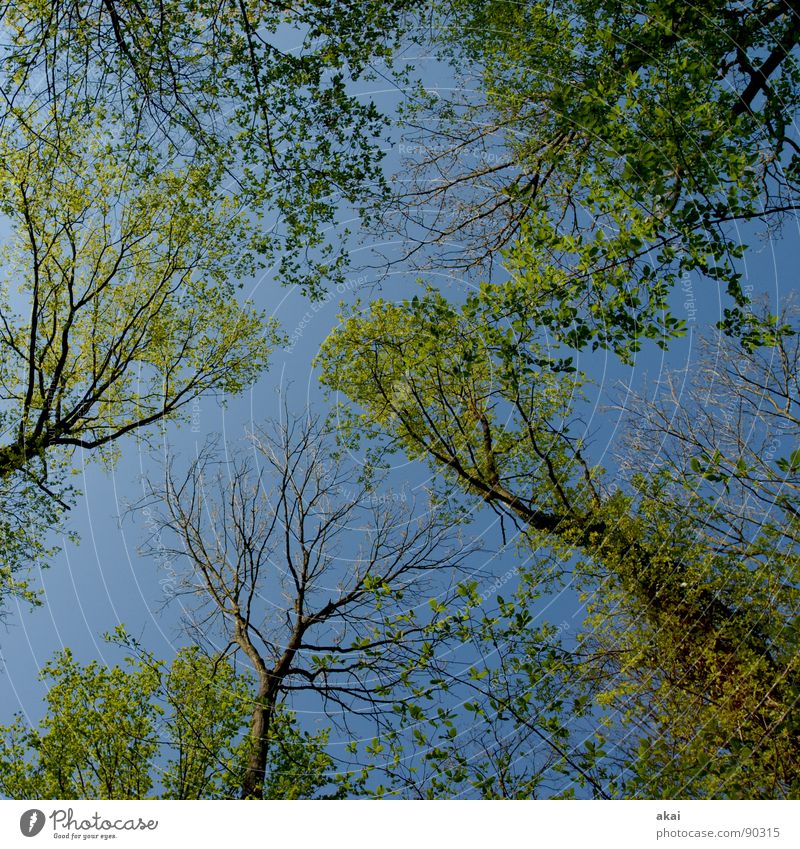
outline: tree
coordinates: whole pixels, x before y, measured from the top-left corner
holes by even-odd
[[[546,612],[553,595],[569,591],[564,562],[544,548],[532,553],[517,545],[518,563],[504,574],[461,582],[457,598],[434,628],[443,646],[427,666],[429,680],[425,688],[399,688],[395,693],[399,723],[381,734],[381,742],[392,756],[375,756],[374,767],[384,773],[387,781],[375,793],[417,798],[537,799],[542,798],[613,798],[617,792],[609,778],[609,762],[602,743],[618,729],[607,727],[611,714],[598,710],[592,698],[602,692],[602,681],[570,638],[571,621],[547,622]]]
[[[46,697],[47,712],[36,730],[19,715],[11,725],[0,728],[3,744],[0,760],[0,793],[11,799],[140,799],[152,797],[179,799],[206,799],[233,798],[240,786],[248,752],[247,724],[252,700],[252,677],[238,672],[224,659],[206,657],[195,646],[179,650],[169,667],[119,632],[116,639],[134,650],[123,666],[106,667],[95,661],[82,667],[67,648],[42,668],[41,679],[51,683]],[[294,715],[279,704],[271,731],[274,754],[269,764],[266,788],[270,798],[312,797],[321,786],[329,785],[330,759],[324,754],[325,731],[312,735],[297,729]]]
[[[345,269],[345,240],[325,236],[342,203],[357,204],[379,177],[380,154],[373,142],[384,124],[374,105],[349,90],[375,56],[389,57],[406,4],[397,2],[283,5],[279,3],[95,0],[52,3],[28,0],[0,5],[6,42],[0,50],[0,210],[15,239],[4,254],[6,272],[0,285],[0,387],[5,440],[0,446],[0,495],[5,506],[0,528],[6,558],[0,570],[0,599],[13,594],[37,601],[23,574],[32,559],[44,562],[53,550],[46,542],[75,495],[67,483],[72,453],[77,447],[112,455],[119,437],[174,418],[200,393],[237,393],[260,373],[278,336],[273,321],[234,300],[234,283],[271,264],[278,265],[277,278],[318,295]],[[299,49],[285,49],[289,32]]]
[[[650,793],[654,774],[666,795],[673,788],[696,795],[797,796],[800,771],[797,748],[798,654],[796,622],[800,605],[798,490],[800,466],[797,368],[800,351],[797,307],[791,303],[779,312],[778,326],[790,329],[773,333],[772,344],[749,352],[721,333],[701,341],[700,353],[690,373],[667,374],[651,397],[633,394],[627,408],[630,419],[624,474],[642,481],[643,502],[655,520],[671,526],[672,539],[692,540],[682,545],[693,555],[682,583],[698,588],[706,599],[727,600],[739,627],[721,626],[699,656],[682,657],[686,639],[669,646],[670,631],[655,643],[649,665],[659,673],[643,685],[655,693],[655,714],[646,721],[657,723],[662,731],[641,751],[630,786],[638,794]],[[678,676],[691,677],[704,664],[705,691],[688,691],[677,704],[673,683]],[[635,642],[635,630],[620,629],[612,638],[617,646]],[[741,665],[725,664],[725,643],[735,646]],[[602,623],[607,611],[599,611],[596,632],[607,645],[611,636]],[[677,751],[684,768],[676,772],[673,763]],[[764,306],[758,319],[766,324],[770,313]],[[714,752],[713,769],[707,753]]]
[[[127,672],[119,667],[109,670],[96,663],[81,668],[67,649],[42,668],[40,679],[54,681],[47,694],[48,712],[39,731],[29,728],[21,716],[3,730],[2,787],[3,795],[12,798],[144,798],[153,786],[149,765],[158,748],[154,730],[160,709],[151,701],[158,686],[158,677],[146,668]]]
[[[259,375],[278,336],[274,320],[235,299],[233,280],[252,269],[252,259],[238,250],[246,228],[241,208],[221,194],[219,184],[207,168],[165,160],[146,151],[126,150],[103,125],[101,115],[91,124],[62,125],[60,147],[21,128],[12,136],[0,136],[0,210],[13,229],[13,237],[3,249],[4,271],[0,293],[0,386],[4,440],[0,448],[0,485],[7,500],[7,535],[23,544],[32,529],[43,533],[69,503],[71,491],[65,481],[75,449],[87,449],[112,460],[119,439],[130,433],[144,434],[162,420],[180,418],[191,401],[204,393],[238,393]],[[26,590],[24,580],[16,576],[27,553],[12,542],[0,595]]]
[[[627,362],[649,336],[665,347],[684,327],[670,312],[670,290],[693,273],[724,285],[730,296],[720,327],[743,342],[735,355],[752,365],[759,345],[770,357],[794,336],[796,325],[752,309],[742,285],[740,222],[776,227],[797,208],[796,138],[798,10],[793,3],[735,4],[505,3],[441,2],[425,35],[467,80],[412,106],[412,179],[385,209],[410,243],[406,259],[465,278],[503,263],[510,281],[484,283],[450,302],[430,288],[423,297],[351,311],[322,350],[323,381],[362,408],[352,422],[431,464],[448,483],[485,502],[529,540],[529,547],[548,546],[570,562],[593,607],[575,656],[591,659],[607,690],[594,698],[622,714],[632,746],[615,749],[618,792],[634,795],[789,796],[796,791],[797,755],[791,740],[798,689],[794,632],[796,571],[791,528],[794,503],[777,474],[794,468],[789,446],[766,477],[750,452],[718,443],[726,429],[712,418],[703,441],[684,440],[673,447],[693,478],[729,485],[722,514],[712,496],[698,499],[696,481],[650,463],[662,446],[654,441],[632,455],[646,470],[617,485],[591,457],[580,415],[583,378],[572,367],[575,351],[609,346]],[[783,404],[792,382],[769,382],[769,404]],[[704,408],[692,403],[676,415],[708,421],[709,397]],[[778,504],[778,522],[757,516],[755,504]],[[734,488],[731,468],[752,478]]]
[[[196,598],[189,626],[199,640],[217,638],[248,661],[258,681],[249,731],[251,747],[241,791],[244,798],[264,797],[266,768],[272,751],[271,732],[279,702],[289,694],[309,692],[341,710],[345,723],[356,716],[379,720],[394,704],[388,692],[400,680],[410,680],[436,644],[427,618],[415,609],[434,576],[443,573],[441,592],[446,599],[449,576],[469,550],[453,535],[452,518],[429,505],[424,512],[402,495],[383,488],[386,479],[373,457],[362,467],[337,444],[330,426],[309,414],[272,423],[253,435],[251,454],[222,455],[211,444],[180,474],[170,460],[162,483],[151,483],[147,515],[156,530],[149,549],[187,566],[179,594]]]
[[[278,264],[277,278],[323,294],[323,281],[343,273],[345,258],[339,234],[326,238],[342,202],[361,207],[380,181],[380,153],[374,141],[384,122],[373,103],[349,88],[367,73],[371,59],[389,59],[401,28],[407,0],[328,3],[206,0],[68,0],[56,3],[26,0],[0,5],[0,13],[8,39],[0,55],[0,122],[9,134],[19,125],[45,135],[56,146],[61,146],[61,124],[80,119],[87,105],[104,104],[117,131],[157,152],[175,152],[185,161],[222,169],[234,191],[260,225],[251,232],[250,246],[269,265]]]
[[[451,64],[455,81],[440,92],[419,91],[403,117],[410,157],[380,225],[398,230],[409,247],[404,259],[461,277],[488,272],[499,263],[532,294],[530,320],[573,346],[606,346],[628,359],[646,337],[665,343],[684,330],[683,322],[670,312],[669,292],[684,275],[697,274],[728,291],[724,328],[755,343],[761,338],[742,285],[744,244],[757,223],[776,233],[780,223],[797,210],[798,141],[794,121],[800,93],[797,63],[800,10],[795,2],[650,2],[634,4],[612,0],[507,3],[493,0],[449,0],[433,3],[419,35],[426,47]]]
[[[798,684],[796,634],[796,498],[780,483],[795,472],[794,455],[766,456],[771,477],[741,449],[751,431],[743,429],[737,455],[720,426],[708,426],[702,444],[685,437],[678,446],[689,478],[656,468],[615,487],[591,460],[580,420],[582,375],[529,323],[526,287],[484,285],[457,307],[435,292],[397,304],[375,300],[366,311],[354,310],[324,344],[320,357],[323,382],[360,406],[349,426],[380,434],[412,457],[427,459],[444,480],[486,503],[521,533],[531,551],[544,546],[573,564],[575,582],[590,596],[590,616],[577,650],[594,661],[597,675],[606,681],[598,703],[620,707],[644,747],[653,745],[670,769],[631,787],[651,795],[727,795],[789,796],[796,790],[798,755],[791,741]],[[761,317],[765,327],[773,323],[773,349],[728,349],[724,362],[739,363],[722,387],[740,399],[740,416],[764,424],[775,412],[795,403],[789,343],[798,331],[792,316],[786,324]],[[776,505],[776,521],[754,518],[750,489]],[[726,500],[717,503],[719,493],[697,498],[695,484],[707,480],[728,485]],[[660,423],[709,420],[690,405],[680,416],[661,414]],[[743,754],[754,761],[745,789],[740,769]],[[651,443],[638,458],[659,457],[659,445]],[[641,754],[630,753],[624,768],[633,768]],[[701,751],[714,751],[713,762],[699,760]]]

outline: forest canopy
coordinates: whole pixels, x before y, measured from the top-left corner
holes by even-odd
[[[758,263],[762,241],[795,263],[790,235],[799,205],[800,4],[792,0],[750,2],[469,0],[328,2],[31,0],[0,6],[0,211],[5,225],[0,299],[0,492],[0,599],[42,602],[30,566],[51,561],[81,495],[70,483],[79,456],[99,457],[110,469],[134,445],[154,460],[131,512],[146,528],[141,562],[170,562],[169,590],[180,620],[182,648],[163,661],[121,627],[111,641],[127,656],[109,665],[61,650],[41,668],[46,708],[38,724],[19,716],[0,728],[0,792],[11,798],[405,798],[788,799],[800,794],[800,383],[800,315],[784,273],[768,290]],[[278,310],[285,285],[322,310],[359,262],[372,284],[344,303],[312,361],[293,365],[320,380],[311,405],[265,391],[287,335]],[[232,398],[250,391],[250,425],[182,453],[170,441],[199,397]],[[257,298],[244,298],[240,288],[259,274],[270,282]],[[385,84],[400,98],[384,109],[369,92]],[[643,362],[658,369],[657,380],[636,390]],[[604,379],[603,368],[622,375],[623,392]]]

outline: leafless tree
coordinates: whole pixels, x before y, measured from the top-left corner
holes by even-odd
[[[159,505],[151,516],[156,533],[149,550],[187,564],[175,593],[192,598],[187,625],[200,641],[218,633],[231,651],[245,655],[258,678],[250,733],[253,744],[241,790],[244,798],[261,797],[269,748],[269,731],[276,705],[291,692],[312,691],[345,715],[350,711],[378,716],[391,709],[391,686],[423,664],[431,649],[430,612],[426,601],[435,584],[443,595],[468,552],[444,514],[386,488],[385,475],[341,453],[329,428],[311,414],[269,424],[251,435],[249,453],[224,454],[218,445],[209,445],[180,473],[173,458],[168,462],[162,483],[149,485],[149,497]]]
[[[661,498],[666,503],[687,503],[687,499],[705,502],[703,533],[715,550],[739,557],[752,548],[753,541],[769,525],[781,536],[784,546],[793,547],[800,541],[798,502],[800,492],[800,382],[800,340],[797,305],[789,302],[777,319],[775,331],[762,347],[748,348],[718,332],[699,339],[699,356],[683,370],[664,373],[653,392],[631,392],[623,404],[629,425],[620,460],[623,472],[629,476],[638,474],[670,481]],[[769,314],[763,309],[759,319],[766,324]]]

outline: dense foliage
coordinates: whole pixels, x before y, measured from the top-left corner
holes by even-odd
[[[120,666],[108,667],[95,661],[79,665],[68,649],[61,652],[43,667],[40,678],[49,684],[46,713],[38,728],[31,728],[21,716],[0,731],[3,742],[0,764],[0,791],[7,797],[21,799],[62,798],[99,799],[215,799],[236,797],[241,793],[251,741],[247,733],[253,700],[251,675],[236,671],[226,659],[204,657],[195,647],[179,650],[169,665],[134,647],[136,651]],[[311,735],[298,728],[295,715],[280,705],[270,732],[270,753],[266,779],[270,798],[312,798],[328,781],[332,762],[325,752],[327,734],[324,730]],[[116,638],[130,640],[121,633]]]
[[[800,548],[800,321],[793,303],[747,275],[752,243],[777,238],[798,209],[800,5],[795,1],[458,0],[341,2],[29,0],[0,7],[5,27],[0,53],[0,209],[7,231],[0,288],[0,545],[0,596],[37,599],[24,567],[52,555],[51,536],[76,498],[68,477],[80,448],[113,462],[131,433],[145,440],[202,394],[239,393],[259,378],[281,336],[277,322],[237,296],[237,283],[265,268],[317,299],[343,278],[351,245],[337,221],[354,210],[392,252],[387,270],[421,273],[418,292],[398,291],[391,272],[371,300],[346,306],[315,362],[336,406],[329,423],[284,409],[276,430],[253,432],[245,454],[208,445],[185,470],[171,457],[147,493],[151,552],[179,563],[192,646],[164,664],[137,645],[125,666],[80,665],[66,649],[43,668],[48,710],[36,729],[20,717],[1,731],[0,792],[17,798],[310,798],[328,795],[512,798],[796,798],[800,790]],[[617,399],[596,383],[589,353],[601,349],[627,374],[641,353],[670,349],[689,324],[675,304],[685,288],[716,292],[720,306],[683,372],[664,369],[657,386]],[[407,155],[390,189],[379,141],[389,121],[356,87],[375,72],[407,88],[395,121]],[[393,499],[388,468],[396,451],[430,478],[424,500]],[[446,86],[391,63],[396,51],[415,44],[432,53]],[[314,697],[342,739],[303,728],[294,707]],[[621,405],[621,436],[602,430],[602,404]],[[473,519],[482,561],[460,534]],[[573,607],[561,622],[549,612],[560,598]]]

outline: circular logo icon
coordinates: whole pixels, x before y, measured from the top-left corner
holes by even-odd
[[[31,809],[22,814],[20,821],[20,829],[23,835],[30,837],[38,835],[45,825],[45,815],[41,810],[35,809]]]

